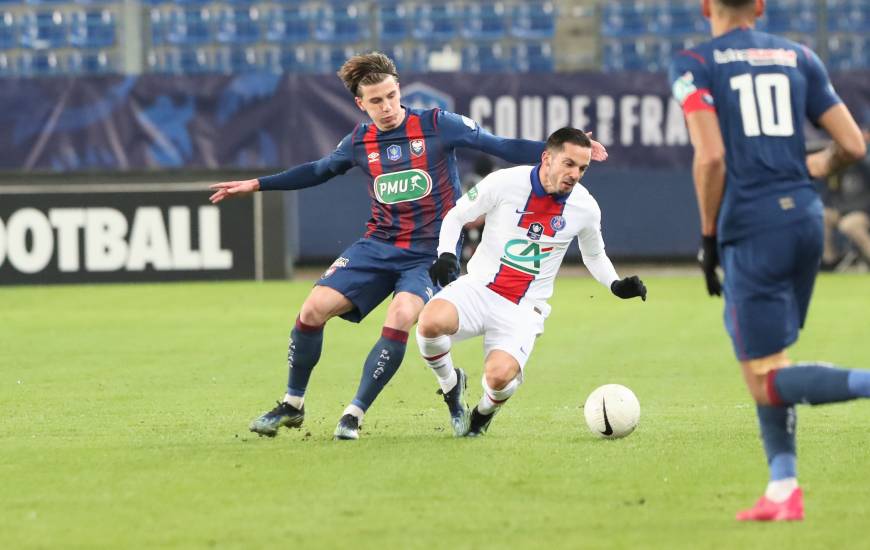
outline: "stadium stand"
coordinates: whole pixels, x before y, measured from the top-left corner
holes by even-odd
[[[380,49],[393,55],[402,71],[461,70],[467,72],[525,71],[530,72],[588,69],[611,71],[662,71],[672,53],[704,40],[709,31],[694,0],[631,0],[615,2],[596,0],[261,0],[16,0],[0,0],[0,76],[86,75],[145,71],[172,74],[225,73],[259,71],[316,73],[333,71],[339,57],[350,51]],[[834,70],[869,68],[870,3],[865,0],[786,0],[768,3],[766,16],[758,22],[761,29],[785,35],[815,48]],[[132,63],[127,39],[132,5],[136,38],[141,37]]]

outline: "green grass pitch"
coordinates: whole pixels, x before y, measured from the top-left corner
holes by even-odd
[[[806,496],[807,518],[801,525],[741,525],[732,520],[736,509],[750,505],[765,487],[766,471],[754,413],[721,323],[721,301],[706,297],[700,277],[647,278],[649,301],[619,301],[591,279],[562,279],[557,284],[551,317],[526,369],[526,383],[493,423],[489,435],[476,440],[453,440],[436,384],[411,341],[401,370],[368,414],[360,442],[333,442],[332,429],[358,384],[361,363],[378,334],[385,310],[378,310],[359,326],[336,320],[327,326],[324,352],[309,388],[305,426],[268,440],[248,433],[247,423],[284,394],[288,330],[311,282],[135,285],[0,288],[0,548],[453,548],[868,548],[866,528],[870,521],[870,402],[799,409],[799,470]],[[822,359],[870,369],[870,277],[858,275],[821,276],[806,330],[791,356],[797,359]],[[643,407],[639,429],[625,441],[598,440],[587,431],[580,406],[598,384],[622,383],[634,389]],[[469,372],[469,402],[480,398],[481,341],[470,341],[454,349],[455,361]]]

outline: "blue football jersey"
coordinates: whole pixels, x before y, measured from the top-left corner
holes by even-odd
[[[669,72],[673,95],[687,114],[696,110],[716,111],[726,152],[726,186],[718,220],[719,242],[728,242],[768,227],[792,223],[819,212],[818,198],[807,170],[803,124],[806,117],[814,123],[831,107],[841,101],[831,86],[826,70],[815,53],[808,48],[792,41],[748,28],[738,28],[676,55],[672,61]]]

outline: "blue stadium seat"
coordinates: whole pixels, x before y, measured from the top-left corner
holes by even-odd
[[[217,72],[221,72],[227,74],[233,74],[253,72],[261,72],[266,70],[261,57],[254,48],[223,47],[216,50],[214,67]]]
[[[193,8],[183,10],[173,9],[165,13],[166,20],[165,27],[165,42],[181,45],[199,45],[211,41],[212,37],[212,13],[207,7]]]
[[[116,31],[117,27],[115,13],[108,9],[100,10],[76,11],[69,14],[69,43],[74,46],[92,48],[108,47],[114,45],[116,38]]]
[[[105,51],[101,50],[78,50],[73,52],[68,57],[64,69],[66,73],[73,74],[89,74],[93,75],[118,73],[118,69],[112,61],[112,57]]]
[[[477,41],[488,40],[501,40],[507,35],[507,12],[503,3],[499,1],[486,0],[481,2],[471,2],[467,4],[464,16],[463,36],[468,39]]]
[[[870,32],[870,4],[865,0],[827,0],[828,18],[828,27],[831,32]]]
[[[624,37],[641,35],[647,33],[648,20],[647,5],[640,2],[606,2],[602,7],[602,17],[601,32],[604,37]]]
[[[510,57],[509,53],[499,42],[480,44],[471,43],[462,48],[462,70],[467,72],[482,73],[505,72],[511,69],[513,65],[513,61]]]
[[[52,51],[39,51],[37,52],[26,52],[18,57],[18,62],[17,73],[22,76],[53,76],[61,73],[61,68],[56,54]]]
[[[232,44],[257,42],[260,37],[260,12],[256,6],[246,6],[242,7],[228,7],[220,9],[217,14],[217,31],[216,35],[217,41]]]
[[[519,38],[545,40],[553,38],[555,34],[557,11],[553,1],[529,1],[518,4],[514,9],[513,22],[510,33]]]
[[[0,49],[9,49],[17,46],[18,42],[17,27],[16,29],[15,19],[12,12],[5,11],[0,13]]]
[[[799,32],[806,33],[815,32],[817,25],[816,8],[814,0],[794,0],[768,4],[763,17],[758,20],[757,28],[766,32],[777,33]]]
[[[438,3],[424,3],[418,4],[415,13],[415,25],[412,31],[413,37],[431,44],[442,44],[458,37],[460,16],[458,10],[452,3],[446,2]]]
[[[838,35],[832,35],[828,40],[828,67],[832,70],[846,70],[865,69],[870,68],[870,39],[865,36],[853,34],[840,34]]]
[[[45,49],[65,46],[67,41],[67,28],[62,11],[42,11],[36,12],[28,11],[19,14],[19,42],[22,47],[34,49]]]
[[[428,57],[429,53],[428,49],[422,45],[409,46],[397,45],[386,49],[385,53],[394,61],[400,74],[419,72],[427,72],[429,69]]]
[[[514,46],[514,52],[513,57],[516,69],[522,72],[553,72],[555,67],[555,61],[553,55],[551,43],[545,42],[523,42]]]
[[[319,7],[315,12],[314,35],[317,40],[337,44],[346,44],[358,42],[367,39],[370,35],[369,20],[364,9],[361,9],[355,2],[347,5],[328,5]]]
[[[308,41],[311,37],[311,14],[305,6],[286,6],[284,7],[274,7],[267,10],[264,15],[266,32],[265,36],[267,41],[285,43],[299,43]]]
[[[709,34],[709,21],[701,16],[697,5],[673,0],[656,5],[649,13],[649,32],[660,37],[675,37],[690,34]]]
[[[15,76],[16,72],[15,71],[14,60],[10,59],[10,56],[4,52],[0,51],[0,78],[10,77]]]
[[[658,60],[653,59],[654,54],[654,48],[649,46],[646,42],[634,40],[606,40],[603,44],[603,57],[602,70],[607,71],[647,71],[658,66]]]
[[[406,6],[402,2],[391,0],[384,2],[379,2],[377,8],[377,18],[379,34],[379,40],[381,44],[390,44],[403,41],[409,36],[412,21],[408,16],[408,11]]]
[[[316,66],[313,54],[306,48],[299,46],[298,47],[282,50],[281,65],[285,72],[296,73],[314,73],[320,68]]]

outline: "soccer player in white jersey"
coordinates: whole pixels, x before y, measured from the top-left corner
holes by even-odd
[[[596,201],[579,182],[591,161],[591,141],[581,130],[563,127],[549,136],[540,164],[499,170],[487,176],[459,200],[444,219],[439,235],[438,258],[430,270],[433,282],[446,287],[425,306],[418,321],[417,340],[422,355],[437,377],[449,409],[455,436],[478,436],[485,433],[495,413],[516,391],[523,379],[523,369],[550,311],[547,301],[552,294],[554,279],[571,242],[577,236],[584,263],[594,277],[620,298],[646,297],[646,288],[637,276],[620,279],[605,252],[600,229],[600,210]],[[466,383],[464,371],[453,366],[450,351],[452,342],[484,335],[485,369],[483,380],[484,395],[470,414],[463,396]],[[480,244],[468,264],[468,273],[458,279],[459,265],[455,253],[463,224],[486,215],[486,223]]]

